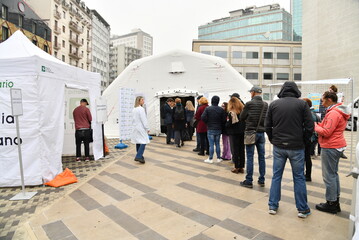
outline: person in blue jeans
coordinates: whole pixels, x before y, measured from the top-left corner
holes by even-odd
[[[209,163],[213,163],[214,147],[215,146],[216,148],[217,162],[221,162],[222,161],[220,153],[220,138],[222,131],[223,128],[226,121],[226,114],[224,110],[219,106],[218,106],[220,99],[218,96],[213,96],[211,100],[211,106],[206,108],[203,113],[201,117],[201,120],[205,122],[207,125],[207,132],[209,144],[209,158],[205,160],[204,161],[204,162]]]
[[[268,108],[268,104],[262,100],[261,93],[262,95],[262,90],[260,87],[254,86],[249,91],[253,100],[247,102],[240,116],[240,121],[245,121],[246,125],[245,132],[252,131],[256,131],[255,144],[246,145],[247,158],[246,173],[246,179],[240,183],[241,186],[249,188],[253,188],[253,168],[254,148],[257,148],[259,167],[259,174],[258,183],[261,187],[265,187],[265,139],[264,135],[265,129],[264,125],[266,114]]]
[[[291,165],[294,185],[294,192],[296,207],[298,211],[298,217],[305,218],[311,214],[310,208],[307,203],[307,198],[306,181],[304,173],[305,155],[305,145],[309,143],[314,129],[314,124],[308,104],[299,98],[302,95],[294,81],[286,81],[278,94],[279,99],[271,103],[268,109],[268,113],[266,119],[266,131],[270,142],[274,145],[273,150],[273,174],[269,197],[269,214],[275,215],[277,213],[281,196],[281,184],[283,172],[288,158]]]

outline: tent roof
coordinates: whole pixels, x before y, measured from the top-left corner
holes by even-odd
[[[26,57],[37,56],[44,59],[54,62],[62,64],[69,65],[65,63],[47,53],[36,46],[19,30],[17,30],[14,34],[10,36],[7,40],[0,44],[0,59],[24,58]]]

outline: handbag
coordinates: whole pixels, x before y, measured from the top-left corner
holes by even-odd
[[[263,113],[265,104],[264,102],[263,105],[261,112],[256,129],[257,130],[253,130],[245,131],[244,138],[244,144],[246,145],[250,145],[255,144],[256,138],[256,133],[258,129]]]
[[[197,127],[198,123],[198,122],[194,117],[190,123],[191,126],[195,128]]]

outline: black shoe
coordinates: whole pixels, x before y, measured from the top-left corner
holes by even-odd
[[[328,201],[325,203],[321,203],[316,205],[316,209],[320,211],[336,214],[336,213],[341,212],[340,205],[338,201]]]
[[[206,155],[209,155],[209,151],[208,152],[207,150]]]
[[[184,142],[182,140],[181,146],[184,146]]]
[[[264,187],[265,187],[265,182],[259,181],[258,179],[258,182],[257,182],[259,186]]]
[[[310,176],[306,176],[306,178],[305,176],[306,182],[311,182],[312,180]]]
[[[196,148],[192,150],[195,152],[200,152],[200,149]]]
[[[203,152],[199,152],[198,155],[202,156],[206,156],[205,155]]]
[[[344,153],[345,152],[342,152],[341,157],[341,158],[345,159],[349,159],[348,158]]]
[[[174,142],[167,142],[167,144],[174,144]]]
[[[181,147],[179,144],[175,146],[178,148],[182,148]]]
[[[240,182],[240,186],[246,187],[249,188],[253,188],[253,184],[248,182],[248,181],[245,180],[245,181]]]
[[[144,164],[145,162],[144,158],[143,157],[141,158],[135,158],[134,160]]]

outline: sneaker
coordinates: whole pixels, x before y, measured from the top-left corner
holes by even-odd
[[[90,159],[91,158],[87,157],[85,159],[86,162],[90,161]]]
[[[258,180],[258,182],[257,182],[259,186],[264,187],[265,187],[265,183]]]
[[[253,188],[253,184],[248,182],[248,181],[245,180],[245,181],[240,182],[240,186],[246,187],[249,188]]]
[[[202,156],[206,156],[205,155],[203,152],[199,152],[198,155]]]
[[[269,209],[268,213],[271,215],[276,215],[277,213],[277,209]]]
[[[213,160],[208,158],[209,159],[204,160],[204,162],[209,163],[213,163]]]
[[[200,149],[196,148],[195,149],[194,147],[193,152],[200,152]]]
[[[145,163],[145,162],[144,158],[135,158],[134,160],[139,162],[143,164]]]
[[[81,161],[80,157],[77,157],[76,160],[77,162],[81,162]]]
[[[309,209],[305,211],[299,211],[298,213],[298,217],[301,218],[307,218],[311,213],[310,209]]]
[[[217,161],[218,163],[223,161],[222,158],[217,158]]]

